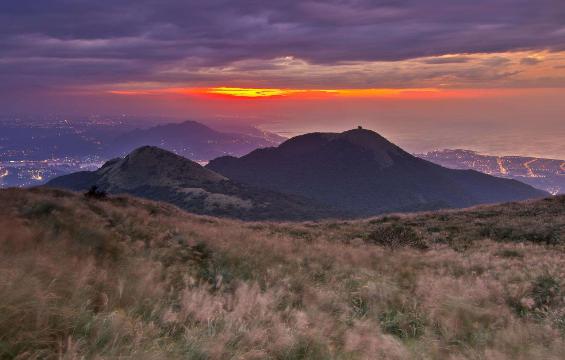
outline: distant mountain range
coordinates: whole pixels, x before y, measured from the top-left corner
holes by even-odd
[[[456,170],[448,169],[411,155],[373,131],[359,128],[341,133],[313,133],[295,137],[274,148],[258,149],[240,158],[232,157],[221,157],[210,162],[207,167],[233,180],[281,192],[304,196],[359,216],[365,216],[394,211],[407,211],[465,207],[483,203],[494,203],[546,196],[546,193],[514,180],[503,179],[483,174],[473,170]]]
[[[458,169],[471,169],[499,177],[515,179],[555,195],[558,194],[565,194],[565,160],[561,160],[531,157],[515,156],[501,156],[485,155],[469,150],[456,149],[454,150],[447,149],[434,151],[423,154],[414,154],[417,156],[424,159],[449,168]]]
[[[104,122],[69,122],[65,121],[24,127],[18,122],[6,124],[0,123],[0,188],[13,186],[20,187],[35,186],[43,184],[50,179],[77,171],[96,169],[107,160],[117,157],[122,157],[137,148],[146,145],[158,146],[190,159],[203,163],[219,156],[227,155],[242,156],[257,148],[275,146],[287,139],[280,136],[249,126],[217,122],[212,127],[193,121],[188,121],[147,127],[147,121],[140,121],[144,128],[134,128],[135,120],[123,124],[109,125]]]
[[[95,185],[101,190],[113,194],[125,193],[150,199],[168,202],[195,213],[253,220],[269,219],[298,220],[337,217],[344,214],[319,205],[313,201],[299,196],[284,194],[234,182],[215,172],[205,168],[197,163],[157,147],[145,146],[137,149],[125,157],[108,161],[99,170],[79,172],[59,177],[48,182],[46,186],[83,191]]]
[[[517,181],[498,178],[470,170],[451,170],[413,156],[374,132],[362,128],[341,133],[314,133],[292,138],[279,146],[256,150],[240,158],[225,156],[211,161],[206,167],[157,147],[145,146],[137,149],[125,157],[109,161],[97,171],[75,173],[54,179],[46,185],[75,190],[85,190],[94,185],[112,194],[124,193],[169,202],[195,213],[256,220],[260,219],[299,220],[339,217],[369,216],[387,212],[410,211],[465,207],[483,203],[493,203],[543,197],[549,194]]]
[[[222,132],[195,121],[186,121],[181,123],[172,123],[160,125],[145,129],[137,129],[120,135],[109,148],[109,152],[113,156],[126,154],[141,146],[156,146],[172,152],[195,161],[207,161],[223,155],[242,156],[258,148],[276,146],[286,139],[254,128],[239,130],[243,132]]]

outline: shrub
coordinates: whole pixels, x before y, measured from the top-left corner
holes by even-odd
[[[480,235],[489,237],[497,241],[505,241],[518,242],[529,241],[535,243],[541,243],[551,245],[558,245],[561,241],[561,236],[558,228],[547,226],[542,226],[538,227],[534,226],[526,227],[523,224],[523,227],[513,226],[488,226],[480,230]]]
[[[107,193],[106,192],[102,190],[98,190],[98,186],[94,185],[90,187],[90,189],[83,195],[87,198],[95,199],[99,200],[104,199],[107,197]]]
[[[107,257],[116,260],[119,258],[121,251],[118,242],[101,229],[86,227],[80,227],[72,231],[72,235],[78,245],[91,251],[98,257]]]
[[[559,303],[561,290],[560,285],[557,279],[550,275],[544,275],[536,278],[532,285],[532,296],[534,300],[537,309],[546,309]]]
[[[496,253],[498,256],[506,258],[523,258],[524,256],[520,251],[513,249],[503,249]]]
[[[561,306],[562,300],[561,287],[559,281],[552,276],[547,274],[538,277],[532,281],[531,288],[527,296],[520,299],[514,298],[510,298],[508,301],[508,305],[521,317],[526,317],[532,313],[539,318],[544,318],[551,309]],[[561,325],[559,319],[559,318],[555,319],[555,324],[559,329]]]
[[[367,240],[371,242],[393,248],[405,246],[409,246],[421,249],[427,249],[428,247],[423,237],[411,227],[401,224],[393,223],[395,224],[388,224],[379,226],[367,236]]]
[[[405,311],[394,309],[382,313],[379,318],[380,325],[383,331],[403,339],[414,338],[420,338],[424,333],[426,323],[424,317],[417,312],[412,310],[408,311]]]
[[[306,359],[317,360],[317,359],[321,360],[330,358],[329,352],[320,344],[312,340],[306,339],[301,339],[295,344],[289,348],[281,352],[275,359],[282,360],[297,360]]]
[[[50,215],[53,211],[62,209],[61,207],[53,202],[49,201],[41,201],[23,209],[23,215],[29,218],[38,218]]]
[[[358,294],[354,296],[353,295],[350,301],[352,310],[353,312],[353,316],[356,318],[363,318],[369,313],[370,309],[369,303],[367,299],[363,296],[360,294]]]

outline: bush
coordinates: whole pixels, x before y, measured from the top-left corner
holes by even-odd
[[[107,197],[107,193],[106,192],[102,190],[98,190],[98,186],[94,185],[90,187],[90,189],[83,195],[87,198],[95,199],[99,200],[104,199]]]
[[[414,311],[409,311],[405,312],[393,309],[385,312],[380,315],[379,320],[383,331],[403,339],[414,338],[419,338],[424,334],[425,326],[425,320],[422,315]]]
[[[506,258],[523,258],[524,256],[520,251],[512,249],[503,249],[496,253],[496,255]]]
[[[482,229],[481,228],[480,235],[489,237],[497,241],[505,241],[518,242],[529,241],[535,243],[541,243],[551,245],[558,245],[561,241],[561,236],[558,228],[549,226],[524,228],[515,226],[499,226],[497,227],[489,226]]]
[[[294,360],[309,359],[314,360],[321,359],[319,360],[331,358],[330,355],[326,348],[321,344],[312,340],[308,339],[301,339],[295,344],[289,348],[283,351],[279,354],[277,354],[276,359],[281,360]]]
[[[358,295],[352,297],[350,301],[351,306],[354,318],[363,318],[369,313],[370,309],[369,303],[367,299],[365,297],[358,294]]]
[[[550,275],[543,275],[535,279],[532,285],[532,296],[534,300],[537,309],[546,309],[557,304],[560,300],[560,295],[561,291],[560,284],[555,278]]]
[[[548,313],[551,309],[559,308],[562,304],[562,295],[561,286],[559,280],[548,274],[539,276],[533,281],[532,280],[531,288],[527,296],[521,299],[513,298],[508,299],[508,305],[521,317],[526,317],[533,314],[536,318],[545,318]],[[555,319],[555,324],[560,329],[565,323],[561,324],[559,323],[564,320],[559,318]]]
[[[396,224],[388,224],[379,226],[366,237],[368,241],[381,245],[394,248],[405,246],[411,246],[420,249],[427,249],[428,247],[423,237],[411,227],[404,225],[394,223]]]
[[[121,250],[118,242],[102,229],[99,229],[87,227],[80,227],[73,231],[72,235],[76,243],[80,246],[87,249],[98,257],[111,259],[115,261],[118,260],[121,254]]]
[[[49,201],[41,201],[27,207],[23,211],[23,215],[29,218],[38,218],[50,215],[53,211],[62,209],[58,205],[53,202]]]

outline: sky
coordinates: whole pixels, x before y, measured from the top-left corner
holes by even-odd
[[[377,131],[411,151],[423,151],[446,147],[468,148],[491,153],[531,155],[565,158],[565,1],[559,0],[344,0],[337,1],[189,0],[41,0],[4,0],[0,2],[0,112],[9,113],[121,114],[167,116],[183,119],[217,119],[260,126],[289,136],[310,131],[338,131],[361,125]]]

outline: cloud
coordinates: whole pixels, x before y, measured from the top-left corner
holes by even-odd
[[[80,1],[58,0],[5,0],[0,3],[0,56],[2,72],[1,78],[5,83],[25,85],[26,76],[33,75],[37,81],[49,82],[54,86],[62,84],[102,84],[111,79],[115,82],[167,80],[180,66],[189,77],[182,81],[221,81],[222,69],[232,77],[234,64],[246,63],[248,68],[241,71],[269,71],[274,80],[291,76],[282,72],[288,65],[273,63],[273,59],[293,59],[317,66],[331,66],[339,70],[343,64],[370,62],[394,62],[422,58],[427,65],[455,65],[469,63],[474,54],[543,49],[557,51],[565,49],[565,2],[558,0],[483,0],[467,1],[435,0],[376,0],[307,1],[299,0],[265,1],[261,0],[218,0],[196,1],[120,0]],[[349,74],[354,78],[379,77],[380,71],[374,73],[358,72]],[[490,66],[501,66],[493,60]],[[470,55],[443,56],[450,54],[466,54]],[[312,78],[311,82],[315,83],[321,79]],[[41,59],[40,63],[29,59]]]
[[[523,65],[535,65],[540,63],[541,61],[541,59],[534,57],[525,57],[520,60],[520,63]]]
[[[473,58],[469,56],[442,56],[438,57],[428,58],[422,60],[423,63],[428,64],[455,64],[466,63],[472,60]]]

